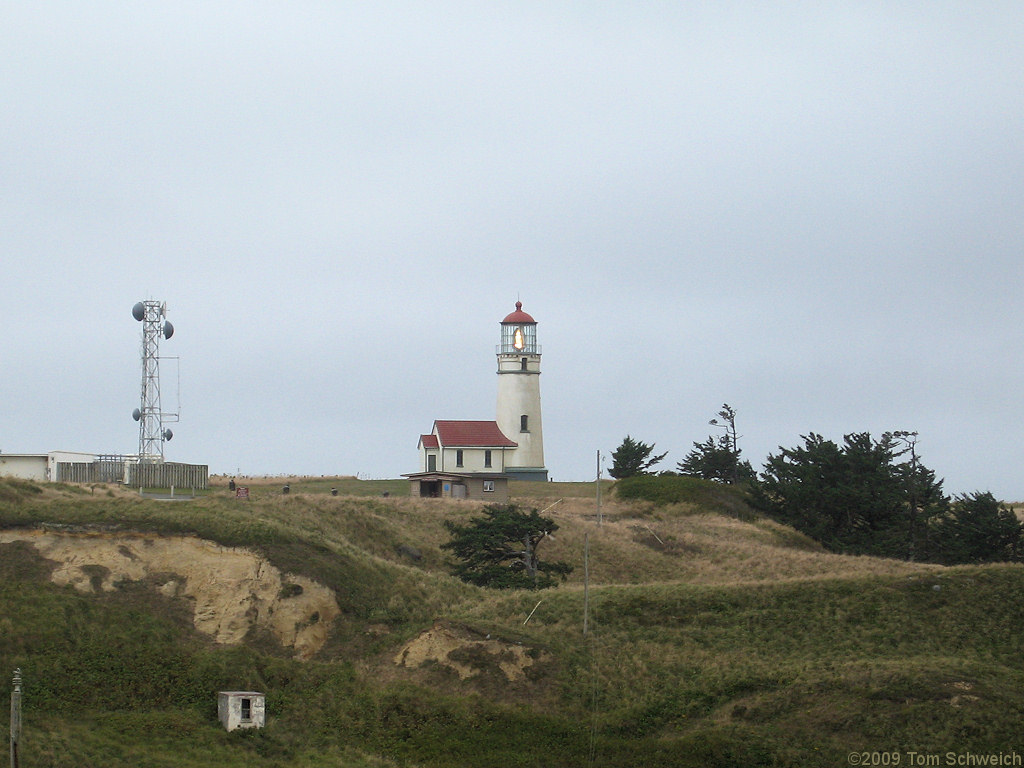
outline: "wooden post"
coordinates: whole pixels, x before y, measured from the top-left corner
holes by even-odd
[[[541,603],[543,602],[543,598],[537,602],[534,608],[523,622],[524,626],[532,617]]]
[[[10,754],[11,768],[19,768],[20,764],[19,751],[21,731],[21,671],[19,667],[14,673],[13,680],[13,688],[11,696]]]

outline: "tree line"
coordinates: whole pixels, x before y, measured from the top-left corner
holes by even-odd
[[[736,429],[736,411],[726,403],[710,424],[724,431],[697,443],[673,471],[653,471],[668,453],[654,454],[654,447],[627,436],[612,455],[611,476],[618,479],[640,475],[683,475],[744,487],[751,505],[773,519],[798,529],[834,552],[872,555],[949,564],[1024,560],[1024,528],[1012,509],[987,492],[977,491],[951,497],[944,493],[941,479],[921,462],[917,452],[917,432],[889,431],[876,440],[868,432],[848,433],[840,444],[812,432],[801,437],[803,444],[770,454],[759,473],[741,456]]]

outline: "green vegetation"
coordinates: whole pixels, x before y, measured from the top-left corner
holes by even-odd
[[[290,493],[329,494],[333,488],[341,496],[410,496],[410,482],[403,479],[363,480],[354,477],[286,476],[274,478],[252,478],[222,476],[211,478],[211,485],[215,488],[226,489],[230,480],[234,480],[236,485],[249,487],[251,493],[263,496],[281,495],[285,485],[289,485]]]
[[[990,492],[977,492],[959,496],[950,504],[948,514],[939,517],[934,526],[934,533],[929,544],[929,554],[937,561],[949,564],[1018,561],[1024,559],[1024,526],[1011,508],[998,502]]]
[[[649,473],[650,469],[665,458],[668,452],[652,456],[654,444],[649,445],[632,439],[628,434],[621,444],[612,454],[613,463],[608,473],[614,478],[620,479]]]
[[[838,766],[855,750],[965,754],[1019,749],[1019,723],[1024,715],[1023,566],[998,564],[953,567],[830,553],[791,528],[737,509],[739,488],[690,478],[662,477],[620,481],[598,527],[592,484],[524,483],[513,489],[523,506],[538,506],[560,527],[546,555],[575,566],[564,587],[543,591],[482,589],[449,576],[443,548],[447,520],[464,526],[483,510],[475,503],[372,494],[331,496],[337,478],[294,482],[285,497],[275,481],[257,484],[250,501],[235,500],[220,481],[203,498],[177,503],[150,501],[126,492],[0,482],[0,530],[88,531],[103,536],[133,530],[191,535],[259,551],[284,571],[307,576],[335,590],[341,611],[326,645],[311,661],[299,662],[268,638],[252,637],[240,646],[220,646],[194,629],[189,602],[163,596],[145,582],[126,582],[110,592],[86,595],[48,580],[54,565],[23,541],[0,545],[0,700],[7,700],[12,669],[21,666],[24,678],[23,766],[208,766],[392,768],[396,766]],[[225,733],[216,722],[216,690],[266,690],[269,723],[263,731]],[[448,658],[472,665],[476,673],[464,678],[440,657],[398,667],[412,640],[441,625],[466,639]],[[583,637],[583,537],[589,541],[589,634]],[[528,662],[517,678],[504,675],[517,647]],[[486,656],[482,639],[503,641],[504,655]]]
[[[755,488],[754,503],[774,518],[808,534],[834,551],[910,558],[921,549],[926,538],[927,520],[942,513],[945,500],[934,474],[918,463],[913,467],[899,460],[901,454],[891,433],[876,441],[867,433],[846,434],[842,446],[813,433],[804,437],[804,445],[769,456],[760,482]]]
[[[760,481],[752,486],[752,503],[773,518],[811,536],[832,551],[886,556],[951,564],[1020,560],[1024,554],[1024,530],[1009,507],[1004,507],[989,493],[968,494],[952,501],[942,491],[942,481],[916,459],[915,433],[895,432],[874,441],[868,432],[846,435],[841,446],[814,433],[804,437],[804,445],[769,456]]]
[[[572,566],[562,562],[541,561],[538,547],[552,537],[559,527],[552,519],[541,516],[535,508],[528,513],[520,511],[514,504],[485,506],[481,514],[464,525],[445,520],[444,527],[452,536],[451,540],[441,545],[442,549],[450,551],[456,559],[452,572],[463,581],[483,587],[507,589],[544,589],[556,585],[558,575],[563,579],[572,571]]]
[[[29,481],[12,478],[4,478],[0,485],[0,502],[15,502],[30,498],[42,494],[42,489],[36,484]]]
[[[973,492],[951,499],[942,490],[943,480],[920,462],[917,452],[918,433],[904,430],[886,432],[877,441],[867,432],[846,434],[842,446],[813,432],[802,437],[804,444],[768,456],[760,476],[741,456],[735,409],[726,403],[709,424],[725,431],[694,446],[674,472],[664,471],[658,475],[705,480],[742,487],[740,515],[748,504],[768,516],[803,533],[833,552],[952,564],[1024,561],[1024,525],[1019,524],[1019,510],[1001,503],[988,492]],[[694,492],[707,493],[702,486],[679,481],[648,480],[619,488],[621,498],[642,498],[657,504],[692,503],[707,509],[705,501],[694,499]],[[654,446],[627,437],[614,453],[610,474],[620,480],[647,478],[666,453],[651,457]]]
[[[695,511],[714,512],[751,520],[753,512],[747,501],[747,492],[743,489],[685,475],[640,475],[621,480],[615,486],[615,494],[619,499],[642,500],[659,505],[670,505],[685,504]]]
[[[710,436],[702,443],[694,442],[694,447],[681,462],[677,462],[677,469],[679,473],[703,479],[732,484],[747,483],[756,479],[756,473],[749,461],[739,459],[742,452],[739,446],[736,425],[736,410],[724,403],[716,418],[711,419],[709,424],[724,429],[724,433],[718,437]]]

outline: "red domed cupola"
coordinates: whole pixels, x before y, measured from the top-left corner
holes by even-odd
[[[516,309],[515,311],[506,316],[502,322],[503,324],[512,323],[529,323],[534,324],[537,322],[527,313],[522,311],[522,301],[517,301],[515,305]]]

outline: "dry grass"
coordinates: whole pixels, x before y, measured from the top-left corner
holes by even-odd
[[[603,503],[603,521],[598,525],[592,500],[566,499],[545,513],[561,526],[553,541],[545,545],[547,557],[567,561],[576,567],[569,583],[582,583],[584,538],[589,535],[591,584],[647,584],[685,582],[690,584],[723,585],[849,577],[906,575],[941,570],[940,566],[873,557],[836,555],[825,551],[817,544],[789,528],[766,519],[747,522],[718,515],[694,513],[684,508],[666,508],[653,514],[647,504],[613,501]]]
[[[720,515],[702,513],[686,504],[657,508],[646,502],[621,501],[606,492],[602,501],[602,521],[598,523],[592,483],[517,483],[514,501],[525,508],[537,508],[561,526],[552,540],[544,543],[541,557],[569,562],[574,568],[567,585],[582,584],[584,539],[589,536],[591,584],[680,584],[722,585],[870,576],[895,576],[934,571],[942,567],[881,558],[830,554],[805,536],[765,518],[744,521]],[[253,478],[246,481],[261,489],[250,502],[234,499],[219,478],[209,496],[174,506],[174,517],[180,522],[207,517],[212,510],[218,519],[243,525],[265,524],[297,538],[322,543],[337,552],[370,559],[382,567],[397,567],[411,579],[425,572],[437,577],[447,574],[446,555],[439,547],[449,538],[442,521],[469,519],[485,505],[480,502],[414,498],[380,493],[383,481],[361,481],[349,478],[316,478],[294,482],[291,494],[280,494],[281,478]],[[134,506],[135,493],[113,486],[48,486],[36,498],[44,504],[77,499],[91,506],[106,500]],[[332,496],[330,490],[346,481],[357,493]],[[1017,505],[1018,514],[1024,515],[1024,505]],[[156,513],[169,511],[160,505]]]

